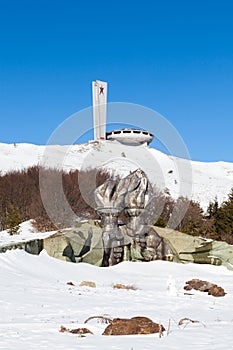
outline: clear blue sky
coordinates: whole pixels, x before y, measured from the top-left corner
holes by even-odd
[[[139,104],[156,110],[170,121],[182,136],[193,160],[214,161],[220,160],[233,161],[233,5],[232,1],[197,0],[193,1],[165,0],[155,1],[119,1],[39,0],[0,0],[0,118],[1,122],[0,135],[0,142],[12,143],[27,142],[38,144],[45,144],[51,133],[65,118],[78,111],[91,105],[91,80],[102,79],[109,82],[108,102],[122,101]]]

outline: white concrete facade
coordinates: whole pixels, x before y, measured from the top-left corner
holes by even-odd
[[[92,88],[93,106],[93,110],[94,132],[94,140],[105,140],[106,138],[106,124],[107,102],[107,82],[99,81],[101,80],[97,80],[92,82]]]
[[[130,145],[137,145],[144,144],[144,143],[148,144],[153,140],[154,136],[153,134],[148,131],[144,130],[130,128],[126,129],[124,129],[114,130],[106,133],[107,140],[115,140],[123,144]]]

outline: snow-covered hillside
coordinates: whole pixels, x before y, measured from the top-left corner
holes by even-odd
[[[146,172],[151,181],[159,188],[170,194],[174,199],[181,195],[186,196],[200,202],[201,206],[206,209],[209,203],[216,197],[220,203],[227,198],[227,196],[233,186],[233,163],[218,162],[214,163],[208,163],[192,161],[181,159],[167,155],[155,149],[145,146],[126,146],[116,142],[104,141],[99,143],[91,141],[87,144],[67,146],[51,145],[53,146],[38,146],[30,144],[0,144],[0,169],[2,174],[14,170],[20,170],[27,167],[38,164],[52,167],[62,168],[66,171],[77,169],[84,169],[97,167],[100,168],[104,167],[112,171],[126,175],[130,170],[134,170],[139,166]]]
[[[0,323],[0,349],[9,350],[41,349],[80,350],[84,349],[147,350],[153,349],[176,350],[184,349],[215,350],[225,350],[232,349],[232,329],[233,325],[232,308],[233,287],[232,283],[233,273],[222,267],[191,264],[185,265],[162,261],[157,261],[145,263],[125,262],[110,268],[102,268],[83,263],[77,264],[69,263],[49,257],[43,250],[39,256],[31,255],[21,250],[15,250],[0,254],[0,278],[1,282],[0,299],[1,318]],[[166,329],[163,337],[159,338],[158,334],[146,335],[114,336],[105,336],[101,335],[107,325],[94,320],[84,324],[85,320],[91,316],[105,316],[112,318],[130,318],[136,316],[147,316],[155,322],[163,324]],[[217,284],[224,288],[227,293],[224,297],[215,298],[202,292],[193,291],[189,294],[185,294],[183,288],[186,281],[194,278],[200,278]],[[71,329],[85,327],[91,330],[94,334],[89,334],[85,337],[80,337],[76,334],[64,333],[59,332],[61,325]],[[112,288],[114,283],[122,283],[126,285],[134,285],[137,290],[125,290]],[[175,282],[173,293],[167,292],[167,282],[170,274]],[[96,288],[82,287],[78,284],[83,281],[91,281],[96,283]],[[199,322],[193,323],[187,321],[180,325],[177,324],[185,317]],[[66,283],[72,282],[73,286]]]

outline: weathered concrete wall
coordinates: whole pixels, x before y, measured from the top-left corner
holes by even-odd
[[[79,225],[73,228],[60,231],[53,235],[44,239],[38,239],[22,242],[9,244],[0,248],[0,253],[13,249],[23,249],[29,253],[34,254],[39,254],[44,248],[50,256],[63,260],[77,263],[82,262],[89,263],[94,265],[101,266],[102,262],[103,254],[102,231],[98,224],[99,223],[90,222]],[[173,261],[184,263],[201,263],[217,265],[222,265],[233,271],[233,246],[223,242],[212,241],[182,233],[172,230],[155,227],[158,234],[166,240],[170,246],[174,254]],[[139,252],[135,251],[131,239],[127,235],[123,225],[120,228],[124,237],[124,261],[130,260],[137,261],[143,260]]]
[[[32,240],[24,242],[13,243],[0,247],[0,253],[3,253],[7,251],[7,250],[18,249],[22,249],[31,254],[38,255],[43,249],[43,239],[34,239],[36,240]]]

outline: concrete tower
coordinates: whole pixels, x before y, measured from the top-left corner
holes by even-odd
[[[94,131],[94,140],[105,140],[106,138],[106,121],[107,99],[107,82],[103,82],[98,80],[92,82],[92,87],[93,105],[93,109]]]

